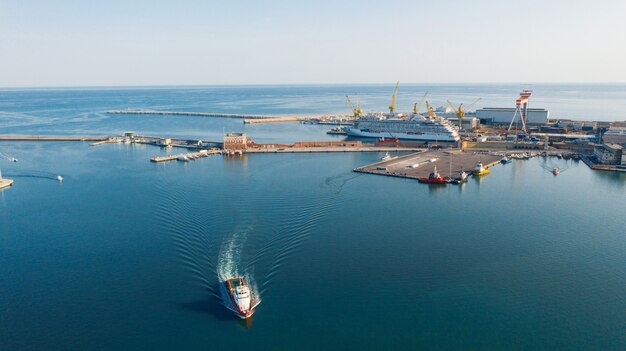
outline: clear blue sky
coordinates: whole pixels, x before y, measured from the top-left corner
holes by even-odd
[[[504,1],[418,1],[340,1],[304,1],[118,0],[0,0],[0,87],[56,86],[255,84],[380,83],[398,80],[408,83],[493,82],[626,82],[626,0],[590,1]]]

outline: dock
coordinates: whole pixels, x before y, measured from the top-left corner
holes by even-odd
[[[0,189],[3,189],[9,187],[13,185],[13,180],[10,179],[0,178]]]
[[[482,162],[485,168],[490,168],[500,163],[502,156],[490,153],[479,153],[456,150],[432,150],[394,158],[354,169],[355,172],[397,177],[413,179],[426,178],[433,172],[436,167],[441,176],[455,178],[461,170],[470,173],[479,162]]]
[[[272,123],[276,123],[297,122],[306,121],[317,117],[269,117],[267,118],[263,118],[251,119],[245,118],[243,121],[244,124],[251,124]]]
[[[123,140],[115,138],[108,138],[110,139],[95,142],[90,144],[90,146],[97,146],[105,144],[114,143],[119,143],[123,142]]]
[[[184,116],[207,117],[230,118],[249,120],[253,120],[257,119],[261,120],[274,119],[291,119],[299,121],[318,118],[322,118],[324,116],[279,116],[267,115],[245,114],[216,113],[212,112],[202,112],[180,111],[163,111],[141,110],[112,110],[105,113],[110,114],[139,115],[161,115]]]
[[[5,141],[95,141],[95,142],[108,140],[111,136],[54,136],[32,135],[0,135],[0,140]]]
[[[210,155],[219,154],[223,151],[220,150],[201,150],[201,151],[189,153],[185,153],[173,155],[161,156],[155,156],[149,160],[156,163],[177,160],[188,161],[203,157],[206,157]]]
[[[295,122],[301,122],[313,124],[336,125],[348,125],[352,124],[352,116],[343,114],[325,115],[294,116],[292,115],[268,115],[246,114],[238,114],[215,112],[170,111],[136,110],[112,110],[105,113],[109,114],[132,115],[158,115],[181,116],[204,117],[227,118],[243,119],[244,124],[278,123]]]
[[[408,152],[423,151],[423,148],[407,147],[406,148],[400,147],[365,146],[322,146],[318,147],[295,147],[273,148],[254,148],[245,150],[245,154],[258,153],[329,153],[352,152]]]

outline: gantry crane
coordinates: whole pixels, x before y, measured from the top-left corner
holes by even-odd
[[[516,99],[516,108],[513,117],[509,126],[508,131],[511,131],[513,124],[516,120],[516,118],[519,114],[519,119],[522,123],[522,128],[524,132],[524,137],[526,138],[530,137],[526,127],[527,121],[528,104],[530,96],[532,95],[532,90],[523,90],[520,94],[520,98]]]

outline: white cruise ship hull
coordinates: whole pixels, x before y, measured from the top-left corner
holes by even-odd
[[[352,127],[343,128],[349,136],[363,137],[370,138],[396,138],[404,140],[432,141],[443,142],[454,142],[458,141],[458,137],[456,137],[448,133],[443,134],[427,133],[422,133],[420,134],[416,133],[412,134],[406,133],[384,133],[378,132],[364,131],[358,128]]]

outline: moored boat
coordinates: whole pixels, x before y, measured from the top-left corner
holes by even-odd
[[[451,180],[450,182],[454,184],[459,184],[464,183],[467,181],[468,175],[467,173],[462,170],[461,170],[458,177]]]
[[[427,178],[418,178],[418,181],[422,183],[435,184],[444,184],[448,183],[448,180],[440,175],[437,171],[436,165],[432,174],[431,172]]]
[[[490,173],[489,169],[485,168],[481,161],[475,167],[472,174],[480,176],[482,175],[486,175]]]
[[[341,127],[336,127],[334,128],[333,128],[329,131],[325,132],[328,134],[333,135],[347,135],[347,132]]]
[[[255,302],[250,289],[243,277],[235,278],[228,279],[225,283],[230,297],[230,301],[233,306],[228,308],[232,310],[241,318],[244,319],[251,317],[254,312]]]

